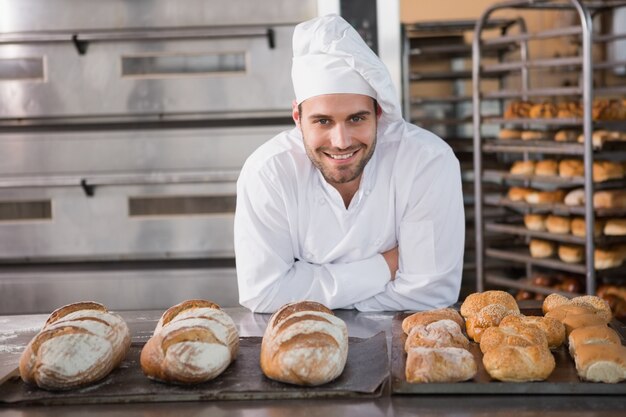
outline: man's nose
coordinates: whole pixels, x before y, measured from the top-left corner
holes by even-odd
[[[333,130],[331,134],[331,145],[336,148],[341,149],[345,149],[351,146],[352,141],[350,133],[346,126],[340,123],[338,123]]]

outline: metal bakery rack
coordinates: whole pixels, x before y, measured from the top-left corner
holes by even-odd
[[[593,182],[593,161],[605,159],[623,163],[626,158],[626,142],[608,142],[596,147],[591,141],[594,130],[605,129],[624,133],[626,122],[622,120],[599,120],[593,118],[594,98],[623,96],[626,92],[626,79],[614,77],[610,71],[626,66],[626,61],[599,59],[605,49],[626,37],[626,30],[615,25],[608,31],[615,10],[626,6],[626,1],[585,2],[577,0],[546,1],[514,0],[494,4],[486,9],[476,24],[472,48],[474,168],[476,173],[474,186],[475,198],[476,260],[477,290],[484,291],[486,286],[512,288],[543,294],[555,292],[553,288],[543,287],[532,283],[531,276],[537,272],[580,274],[582,287],[574,293],[595,294],[598,282],[614,282],[624,278],[624,266],[599,270],[594,263],[594,249],[626,243],[625,236],[601,236],[594,238],[594,222],[607,216],[624,217],[626,212],[623,208],[594,209],[593,198],[595,191],[606,189],[625,190],[624,180]],[[502,160],[507,157],[524,160],[572,158],[583,158],[584,176],[565,178],[557,176],[514,175],[504,170],[492,170],[484,163],[495,155]],[[487,188],[493,183],[536,188],[542,190],[584,188],[585,205],[574,206],[561,203],[549,204],[533,204],[510,200],[506,195],[490,193]],[[567,100],[577,103],[582,112],[572,117],[531,118],[504,116],[503,112],[486,112],[485,101],[495,99],[503,100],[501,111],[514,101],[549,102]],[[529,230],[521,223],[522,214],[542,213],[566,216],[584,216],[586,237]],[[584,245],[584,259],[583,263],[566,263],[556,257],[532,258],[527,245],[531,238],[545,239],[549,242]],[[532,129],[549,134],[559,129],[576,129],[584,136],[584,142],[556,142],[550,135],[548,140],[493,139],[490,131],[494,126],[504,129]],[[532,46],[548,41],[563,40],[577,52],[573,55],[542,57],[531,57]],[[486,35],[491,21],[503,13],[510,17],[512,12],[520,15],[517,33],[508,32],[496,37]],[[550,20],[553,27],[534,32],[526,31],[525,17],[546,11],[557,12],[567,18]],[[505,88],[494,91],[487,88],[487,77],[505,72],[515,79]],[[491,64],[485,59],[492,48],[505,45],[514,49],[502,62]],[[517,275],[490,268],[489,262],[494,259],[518,266]],[[509,235],[509,244],[505,246],[489,239],[489,231]],[[495,219],[486,213],[495,207],[505,208],[508,218]],[[562,80],[572,76],[578,79],[568,86]],[[551,77],[557,80],[556,85],[545,86]],[[562,290],[566,296],[575,294]]]

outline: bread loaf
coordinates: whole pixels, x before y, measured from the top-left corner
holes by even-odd
[[[527,229],[535,231],[545,231],[546,229],[545,220],[546,222],[546,215],[538,214],[525,214],[524,217],[524,224]]]
[[[532,257],[537,258],[546,258],[550,257],[554,255],[556,250],[556,246],[554,242],[547,241],[538,239],[531,239],[529,246],[530,253]]]
[[[533,190],[529,188],[519,187],[511,187],[508,192],[507,195],[510,200],[515,202],[520,201],[524,201],[527,195],[528,195],[533,192]]]
[[[518,161],[514,162],[510,169],[510,173],[516,175],[533,175],[535,168],[535,161],[529,160],[524,161]]]
[[[453,382],[465,381],[473,378],[477,371],[477,366],[473,355],[467,350],[461,348],[449,347],[439,348],[413,347],[408,351],[405,372],[406,380],[410,383]]]
[[[552,215],[548,215],[546,222],[546,226],[547,230],[551,233],[560,234],[566,234],[570,233],[570,227],[571,221],[568,217]]]
[[[622,236],[626,235],[626,218],[618,218],[614,219],[608,219],[604,226],[604,234],[608,236]]]
[[[520,139],[521,135],[521,131],[516,129],[506,129],[506,128],[500,130],[498,136],[499,139],[503,140]]]
[[[321,304],[309,301],[286,304],[272,315],[263,337],[261,349],[261,367],[264,373],[268,378],[283,382],[300,385],[316,386],[332,381],[342,373],[347,359],[348,351],[348,333],[345,323],[334,315],[332,311]]]
[[[575,177],[579,177],[584,175],[584,165],[582,160],[570,159],[565,159],[560,161],[558,169],[560,177],[568,178]]]
[[[585,219],[581,217],[578,217],[571,220],[571,231],[574,236],[582,237],[586,237],[586,224]],[[594,222],[594,236],[599,237],[602,233],[604,225],[604,220],[596,218]]]
[[[508,325],[493,327],[486,329],[480,342],[480,350],[484,353],[504,345],[510,346],[525,347],[539,345],[548,348],[547,338],[544,332],[535,326],[518,323],[509,322]]]
[[[617,248],[598,248],[594,250],[594,258],[595,268],[599,270],[612,268],[620,266],[623,263],[624,259],[623,253]]]
[[[574,206],[582,206],[585,202],[585,194],[584,189],[580,188],[572,190],[566,194],[563,201],[565,205]]]
[[[576,347],[575,363],[578,374],[581,379],[595,382],[616,383],[626,379],[626,347],[619,344],[587,344]]]
[[[519,308],[513,296],[504,291],[494,290],[469,294],[462,304],[460,310],[461,315],[466,318],[473,316],[489,304],[499,304],[505,307],[507,311],[510,311],[515,313],[519,313]]]
[[[549,204],[560,203],[564,201],[565,193],[563,190],[545,191],[541,191],[535,190],[525,195],[525,201],[530,204]]]
[[[562,345],[565,340],[565,328],[563,324],[554,318],[538,316],[528,316],[520,314],[514,314],[503,318],[498,327],[505,329],[510,328],[516,329],[522,326],[532,326],[537,328],[545,334],[548,346],[551,349],[555,349]]]
[[[621,164],[609,161],[594,161],[593,166],[593,180],[597,182],[601,182],[606,181],[612,179],[620,179],[624,177],[624,170]]]
[[[426,325],[441,320],[451,320],[457,323],[462,329],[465,324],[462,317],[460,316],[459,312],[451,308],[442,308],[440,309],[425,311],[414,313],[404,319],[402,323],[402,329],[407,335],[413,327],[420,325]]]
[[[90,384],[103,378],[119,365],[129,350],[131,340],[128,327],[121,317],[108,311],[103,305],[93,302],[79,302],[59,308],[50,315],[42,329],[29,343],[20,358],[19,369],[22,380],[48,390],[65,390]]]
[[[584,247],[577,245],[572,245],[560,244],[558,248],[558,255],[559,259],[566,263],[578,263],[583,261],[584,257]]]
[[[466,323],[466,328],[468,336],[472,338],[475,342],[480,343],[484,331],[491,327],[498,326],[503,318],[511,314],[515,314],[517,311],[509,310],[502,304],[489,304],[481,309],[480,311],[470,317],[467,318]]]
[[[576,349],[580,346],[588,344],[613,344],[620,345],[621,341],[619,335],[612,329],[605,324],[598,325],[583,327],[573,330],[570,334],[568,338],[569,351],[572,357],[575,357],[576,353]]]
[[[239,336],[235,324],[229,315],[220,309],[218,305],[204,300],[187,300],[168,309],[161,317],[152,336],[142,350],[140,360],[143,371],[149,378],[161,381],[182,384],[190,384],[204,382],[215,378],[221,374],[237,356],[239,344]]]
[[[574,130],[561,130],[555,133],[554,140],[558,142],[576,142],[577,138],[579,134],[578,131]]]
[[[537,162],[535,166],[535,175],[542,176],[556,176],[558,169],[558,164],[556,160],[548,159],[542,160]]]
[[[626,208],[626,191],[622,190],[606,190],[604,191],[598,191],[594,193],[593,200],[593,204],[594,208],[598,209],[609,208]]]
[[[432,348],[449,347],[456,347],[465,349],[469,349],[470,342],[463,334],[461,328],[457,322],[445,319],[430,323],[426,325],[417,325],[411,328],[405,343],[405,351],[409,351],[412,347],[428,347]]]
[[[539,381],[544,380],[551,374],[555,367],[555,362],[554,358],[547,347],[538,345],[524,346],[526,347],[502,345],[486,352],[483,357],[483,363],[486,370],[492,378],[502,381],[511,382],[516,382]]]

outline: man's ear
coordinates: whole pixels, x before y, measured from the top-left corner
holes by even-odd
[[[382,109],[381,107],[377,102],[376,107],[376,114],[378,121],[382,115]]]
[[[298,108],[297,102],[298,101],[294,100],[292,102],[292,117],[296,125],[296,126],[300,128],[300,116]]]

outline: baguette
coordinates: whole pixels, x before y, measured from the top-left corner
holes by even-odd
[[[332,381],[342,373],[347,359],[348,351],[348,333],[345,323],[334,315],[332,311],[321,304],[309,300],[295,303],[286,304],[273,314],[263,336],[261,350],[261,367],[263,372],[268,378],[279,381],[299,385],[316,386]]]
[[[129,350],[131,341],[128,327],[121,317],[108,311],[103,305],[93,302],[79,302],[59,308],[50,315],[42,329],[29,343],[20,358],[19,365],[20,376],[24,382],[49,390],[65,390],[87,385],[102,379],[121,363]]]
[[[187,300],[168,309],[161,317],[152,336],[142,350],[140,360],[142,370],[148,378],[170,383],[189,384],[204,382],[215,378],[221,374],[237,356],[239,344],[238,332],[232,318],[213,303],[205,300]]]

